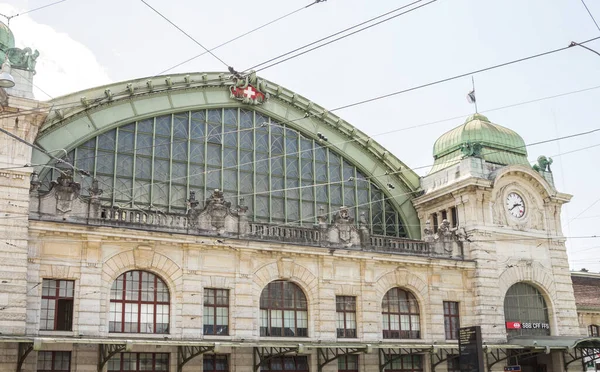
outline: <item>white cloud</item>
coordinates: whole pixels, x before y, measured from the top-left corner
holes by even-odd
[[[11,20],[10,27],[15,37],[16,47],[22,48],[29,47],[33,50],[37,49],[40,53],[36,67],[37,72],[33,79],[33,83],[45,92],[54,97],[112,82],[106,71],[98,62],[91,50],[81,43],[71,38],[68,34],[59,32],[47,25],[36,22],[26,14]],[[9,15],[18,13],[25,10],[6,4],[0,4],[0,13]],[[37,99],[46,100],[51,99],[39,89],[34,87],[34,94]]]

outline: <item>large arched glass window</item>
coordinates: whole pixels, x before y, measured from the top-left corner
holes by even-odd
[[[268,284],[263,290],[260,299],[260,306],[261,326],[260,330],[261,336],[290,337],[308,337],[308,319],[307,302],[306,297],[301,288],[292,282],[284,281],[275,281]]]
[[[158,276],[146,271],[129,271],[119,276],[114,282],[111,289],[110,301],[109,332],[140,333],[169,333],[169,314],[170,298],[167,286]]]
[[[391,288],[385,295],[382,302],[383,334],[383,338],[392,339],[416,339],[420,338],[420,317],[419,306],[417,301],[413,294],[400,288]]]
[[[88,171],[98,180],[103,193],[100,198],[103,205],[146,209],[151,206],[165,212],[186,213],[189,191],[195,191],[197,200],[202,203],[215,189],[224,190],[226,197],[235,205],[241,197],[249,208],[249,217],[255,221],[312,226],[316,221],[322,207],[325,212],[337,211],[342,206],[348,206],[357,224],[362,212],[369,219],[372,233],[391,236],[407,236],[400,215],[389,200],[391,194],[371,183],[353,163],[323,144],[279,123],[258,111],[236,108],[218,108],[206,110],[189,111],[154,117],[127,124],[100,134],[70,151],[69,158],[77,168]],[[47,190],[51,180],[58,176],[58,170],[49,169],[41,174],[42,190]],[[86,195],[92,177],[84,177],[81,192]]]
[[[507,332],[508,336],[533,335],[550,335],[550,331],[548,311],[545,299],[538,289],[527,283],[516,283],[508,289],[504,302],[504,310]]]

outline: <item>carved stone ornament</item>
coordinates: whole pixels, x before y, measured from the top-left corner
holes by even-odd
[[[434,254],[441,254],[445,255],[450,254],[453,256],[458,256],[462,255],[463,247],[463,242],[468,241],[468,237],[466,232],[463,227],[451,228],[449,221],[444,219],[439,226],[436,233],[431,227],[428,220],[424,229],[423,240],[427,242],[432,246]]]
[[[518,184],[513,182],[504,186],[497,192],[496,197],[492,206],[493,222],[495,224],[506,226],[510,226],[520,231],[523,231],[527,229],[540,230],[545,230],[544,212],[543,207],[538,205],[536,197],[530,192],[522,187],[518,187],[518,192],[524,195],[526,202],[528,206],[526,214],[522,221],[518,221],[512,218],[509,218],[505,205],[505,198],[509,188],[512,190],[516,188]]]
[[[335,214],[332,222],[329,226],[320,223],[320,226],[323,231],[322,236],[329,244],[342,244],[346,247],[357,246],[361,246],[361,232],[354,223],[354,219],[350,216],[348,207],[342,206]]]
[[[72,170],[61,170],[60,176],[55,180],[51,182],[50,191],[40,196],[39,187],[39,180],[37,174],[32,175],[30,194],[30,212],[64,220],[71,217],[99,218],[101,214],[99,196],[103,193],[96,180],[92,181],[91,188],[88,189],[90,194],[89,198],[80,196],[81,188],[80,183],[74,181]]]
[[[249,231],[249,225],[247,219],[247,214],[248,208],[243,205],[243,199],[239,201],[241,205],[236,210],[232,211],[230,202],[225,201],[224,194],[221,190],[216,189],[206,201],[203,210],[198,209],[199,202],[195,199],[195,192],[191,191],[188,201],[189,208],[188,215],[190,226],[199,230],[208,231],[213,231],[219,234],[226,233],[237,233],[244,234]]]
[[[234,85],[230,87],[230,97],[233,99],[239,100],[246,104],[256,105],[264,103],[269,98],[269,94],[265,90],[266,86],[266,82],[257,78],[256,74],[253,70],[251,73],[245,76],[238,74],[234,74],[233,78],[234,80]]]

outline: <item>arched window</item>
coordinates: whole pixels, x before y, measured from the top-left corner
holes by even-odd
[[[420,338],[420,315],[418,303],[413,294],[400,288],[391,288],[385,295],[382,302],[383,334],[383,338],[392,339],[416,339]]]
[[[307,303],[306,297],[301,288],[292,282],[284,281],[275,281],[270,283],[263,289],[260,300],[261,328],[260,327],[261,336],[290,337],[307,337],[308,320]]]
[[[588,328],[590,338],[591,337],[598,337],[600,334],[600,326],[596,325],[590,325]]]
[[[152,273],[143,271],[129,271],[119,276],[112,285],[110,299],[110,315],[109,332],[140,333],[169,333],[169,291],[164,281]]]
[[[504,308],[506,327],[508,336],[533,335],[550,335],[550,331],[548,311],[545,299],[538,289],[526,283],[516,283],[508,289],[504,302]]]

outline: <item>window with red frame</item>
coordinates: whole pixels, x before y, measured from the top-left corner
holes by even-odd
[[[228,335],[229,311],[229,290],[223,289],[205,289],[204,294],[203,330],[204,335]]]
[[[418,303],[413,294],[400,288],[391,288],[385,295],[382,302],[383,334],[383,338],[390,339],[416,339],[420,338],[420,315]]]
[[[345,355],[338,358],[338,372],[358,372],[358,355]]]
[[[448,340],[458,340],[458,331],[460,326],[459,315],[459,303],[457,302],[443,301],[444,315],[445,337]]]
[[[260,299],[260,311],[261,321],[260,336],[289,337],[308,337],[308,319],[307,302],[305,294],[295,283],[284,281],[275,281],[270,283],[263,289]]]
[[[38,354],[37,368],[37,372],[70,372],[70,366],[71,352],[67,351],[39,351]]]
[[[386,361],[385,372],[423,372],[423,361],[421,355],[411,355],[394,356],[391,359],[389,355],[386,355],[385,360]]]
[[[308,364],[308,360],[307,356],[284,356],[282,357],[275,357],[261,364],[260,371],[263,372],[273,372],[277,371],[296,372],[309,372]]]
[[[350,296],[336,296],[336,306],[337,328],[337,338],[356,338],[356,297]]]
[[[42,286],[42,300],[41,305],[40,330],[68,331],[72,330],[74,286],[74,281],[66,280],[43,279]]]
[[[110,303],[109,332],[122,333],[169,333],[169,291],[164,281],[152,273],[143,271],[129,271],[118,277],[112,285]]]
[[[592,337],[598,337],[600,334],[600,327],[597,325],[590,325],[588,328],[589,332],[589,336]]]
[[[169,353],[120,353],[112,357],[107,364],[107,372],[129,372],[138,371],[161,372],[169,370]]]
[[[210,354],[203,354],[203,372],[229,371],[228,355]]]

